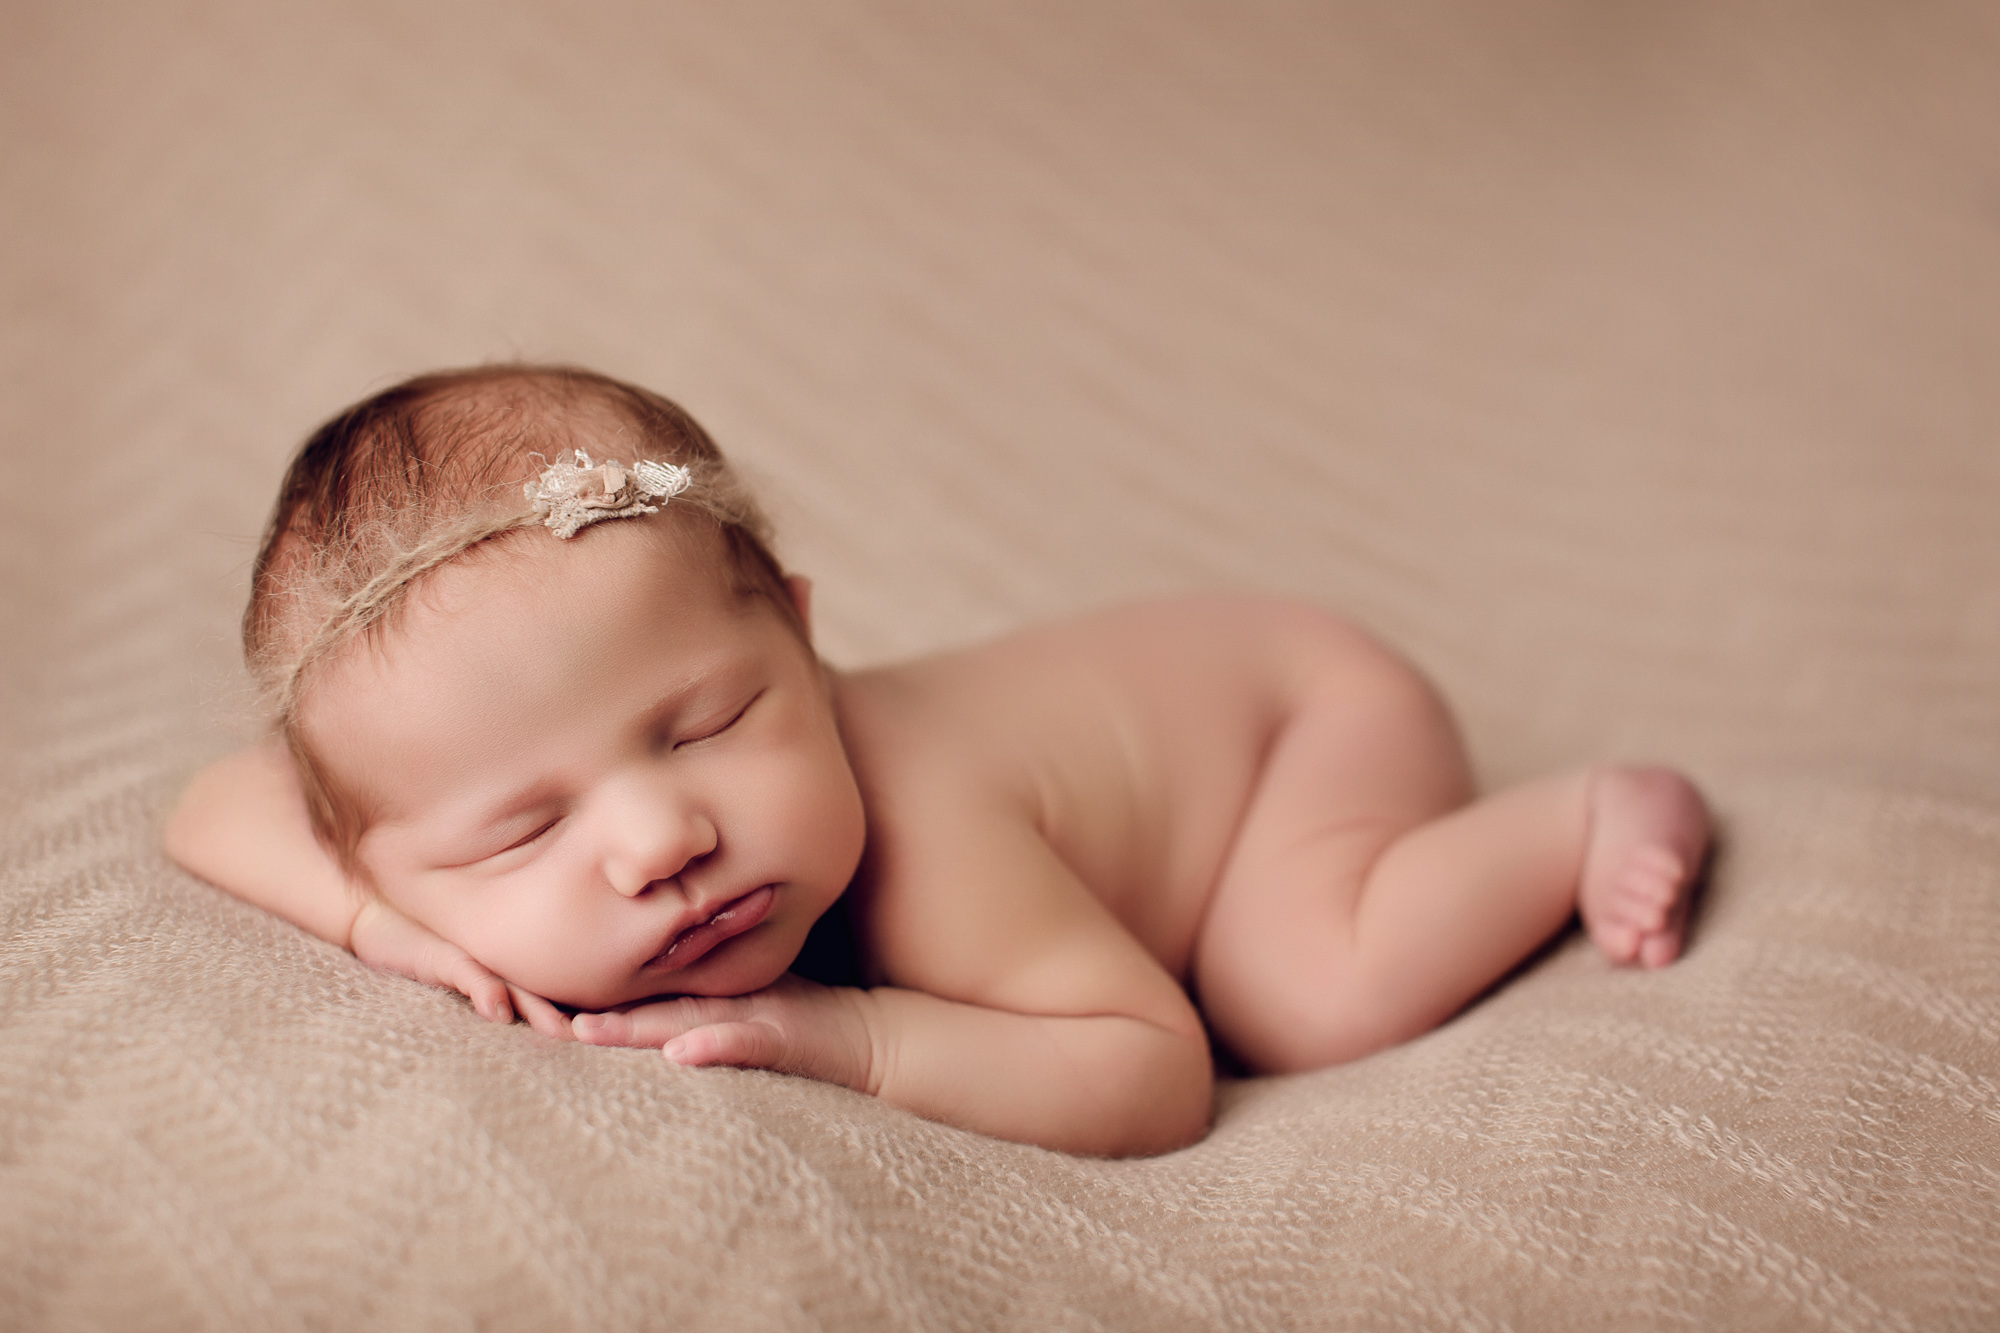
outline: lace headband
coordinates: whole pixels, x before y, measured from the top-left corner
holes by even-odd
[[[688,468],[641,459],[629,470],[614,461],[594,465],[586,452],[580,449],[562,454],[542,472],[538,480],[523,487],[533,512],[560,538],[568,539],[583,527],[599,521],[657,512],[661,506],[646,503],[657,498],[663,503],[686,490],[692,479]]]
[[[335,606],[284,676],[275,699],[280,717],[292,716],[307,668],[358,633],[363,633],[394,609],[403,590],[416,579],[488,538],[539,522],[561,539],[571,539],[579,530],[597,522],[655,513],[691,485],[690,468],[643,459],[628,467],[616,462],[593,463],[585,450],[563,451],[536,479],[523,487],[527,510],[472,516],[442,527],[415,546],[397,555],[379,572]]]

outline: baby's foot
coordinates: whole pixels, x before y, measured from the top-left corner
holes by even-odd
[[[1618,766],[1599,769],[1593,776],[1590,800],[1590,829],[1577,905],[1591,939],[1615,962],[1657,968],[1674,960],[1680,952],[1693,886],[1709,844],[1710,820],[1701,796],[1684,777],[1668,769]]]

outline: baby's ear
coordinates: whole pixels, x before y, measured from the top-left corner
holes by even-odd
[[[811,605],[812,583],[808,577],[797,574],[786,575],[786,587],[801,624],[810,640],[812,626],[811,621]]]

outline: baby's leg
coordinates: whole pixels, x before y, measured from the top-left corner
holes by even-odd
[[[1205,920],[1195,956],[1194,985],[1214,1031],[1255,1070],[1307,1069],[1351,1059],[1426,1031],[1449,1017],[1561,928],[1581,903],[1593,937],[1617,960],[1664,964],[1677,952],[1690,884],[1707,843],[1707,819],[1691,786],[1664,770],[1608,769],[1536,781],[1472,802],[1460,744],[1442,705],[1415,677],[1388,673],[1357,689],[1351,679],[1302,706],[1277,741]]]

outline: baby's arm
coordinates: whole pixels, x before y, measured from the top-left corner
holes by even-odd
[[[624,1012],[578,1015],[574,1024],[582,1041],[603,1045],[662,1046],[667,1057],[684,1066],[727,1065],[776,1070],[849,1086],[935,1120],[999,1137],[1076,1153],[1117,1156],[1159,1153],[1187,1145],[1205,1133],[1210,1111],[1212,1068],[1204,1038],[1124,1014],[1070,1015],[1021,1014],[891,986],[864,991],[820,986],[788,974],[767,990],[740,997],[693,997],[649,1003]]]
[[[281,917],[323,939],[346,948],[366,895],[351,884],[312,835],[299,783],[291,761],[276,744],[264,744],[239,751],[215,762],[192,779],[164,829],[167,854],[185,869]]]
[[[273,743],[229,754],[195,776],[163,829],[167,854],[185,869],[327,941],[351,950],[367,964],[466,994],[478,1012],[492,1021],[511,1021],[516,1010],[547,1035],[568,1037],[568,1022],[545,1001],[509,986],[463,952],[352,883],[313,836],[296,773],[288,756]]]
[[[880,877],[867,913],[878,962],[896,984],[867,991],[828,989],[791,979],[751,996],[663,1001],[621,1014],[580,1015],[574,1024],[581,1039],[598,1044],[664,1045],[667,1057],[689,1065],[730,1064],[786,1070],[845,1084],[929,1117],[999,1137],[1075,1152],[1118,1155],[1164,1152],[1197,1140],[1209,1124],[1213,1072],[1201,1021],[1181,988],[1067,868],[1025,818],[953,818],[953,811],[933,809],[924,853],[879,845]]]

